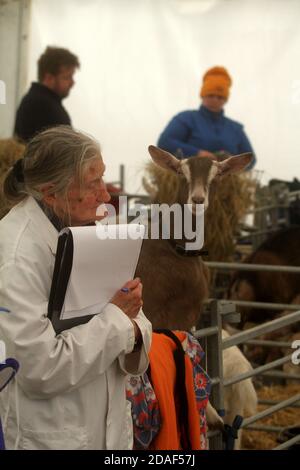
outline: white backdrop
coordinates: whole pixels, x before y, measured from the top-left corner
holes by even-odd
[[[47,45],[54,45],[68,48],[79,56],[82,67],[75,77],[76,83],[69,98],[64,102],[72,118],[73,125],[94,135],[100,141],[107,168],[107,180],[117,180],[119,164],[126,164],[126,189],[131,192],[140,192],[143,167],[148,158],[146,146],[156,142],[159,134],[172,116],[179,111],[196,108],[199,104],[198,94],[202,76],[206,69],[215,65],[224,65],[233,77],[231,96],[226,108],[227,116],[242,122],[256,152],[258,161],[257,168],[263,172],[259,175],[266,181],[274,176],[283,179],[299,177],[300,91],[300,0],[33,0],[30,48],[29,81],[36,79],[36,61]]]

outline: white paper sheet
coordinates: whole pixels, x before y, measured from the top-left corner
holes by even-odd
[[[133,278],[145,232],[145,226],[136,224],[122,225],[99,225],[88,227],[74,227],[67,229],[72,232],[74,248],[72,269],[61,315],[61,319],[65,319],[99,313],[121,287],[128,281]]]

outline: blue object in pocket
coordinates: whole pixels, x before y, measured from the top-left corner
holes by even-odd
[[[19,368],[19,364],[15,359],[11,358],[7,358],[4,363],[0,363],[0,392],[7,386],[9,382],[13,379]],[[1,417],[0,420],[0,450],[5,450],[5,445],[3,431],[1,421]]]

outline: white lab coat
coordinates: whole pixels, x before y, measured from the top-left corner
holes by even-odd
[[[129,405],[125,397],[125,382],[127,373],[139,375],[147,369],[152,326],[141,311],[135,319],[143,335],[143,345],[140,352],[132,352],[134,344],[134,331],[131,321],[119,308],[110,303],[100,314],[96,315],[87,323],[65,331],[56,336],[51,323],[47,317],[47,307],[54,264],[58,232],[33,198],[29,197],[10,211],[8,215],[0,221],[0,306],[10,309],[10,313],[0,313],[0,339],[5,342],[7,357],[15,357],[21,365],[16,379],[0,395],[0,415],[3,421],[6,446],[11,449],[15,445],[20,449],[132,449],[132,424]]]

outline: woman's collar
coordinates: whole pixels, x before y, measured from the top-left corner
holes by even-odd
[[[199,108],[199,112],[205,116],[209,117],[212,119],[216,120],[222,118],[224,114],[224,110],[222,110],[219,112],[215,112],[211,111],[202,104],[201,104]]]
[[[63,228],[65,228],[65,224],[60,220],[50,207],[46,206],[42,201],[35,199],[37,203],[40,207],[49,220],[54,226],[59,233]]]

